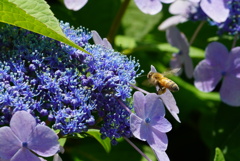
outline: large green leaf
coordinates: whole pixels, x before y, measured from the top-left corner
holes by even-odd
[[[101,134],[99,130],[93,129],[89,129],[88,132],[85,133],[87,133],[96,139],[103,147],[107,153],[110,152],[111,148],[111,143],[109,138],[104,139],[104,141],[101,137]]]
[[[90,54],[82,48],[67,38],[62,31],[59,24],[58,20],[55,18],[48,5],[44,0],[1,0],[0,3],[0,22],[2,22],[23,28],[40,34],[51,38],[65,43],[69,45],[87,53]]]

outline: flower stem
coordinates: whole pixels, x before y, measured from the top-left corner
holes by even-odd
[[[122,106],[123,107],[131,114],[132,112],[119,98],[118,101]]]
[[[232,42],[232,47],[233,49],[236,45],[237,39],[238,41],[239,34],[236,34],[234,37],[233,44]]]
[[[116,16],[117,17],[115,17],[109,32],[107,38],[110,43],[113,43],[115,35],[118,29],[123,16],[130,1],[131,0],[124,0],[124,1],[121,6]]]
[[[123,138],[136,150],[144,157],[149,161],[150,161],[152,160],[148,158],[136,145],[127,138],[125,137]]]
[[[203,26],[205,22],[206,21],[202,21],[198,26],[193,35],[191,38],[190,42],[188,43],[191,45],[193,43],[197,36],[199,32]]]
[[[138,87],[132,84],[130,84],[132,87],[143,93],[148,94],[150,93],[146,91],[145,90]]]

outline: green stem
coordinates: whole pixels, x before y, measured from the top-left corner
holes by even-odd
[[[234,37],[233,44],[232,42],[232,47],[233,49],[236,45],[239,35],[240,34],[236,34]]]
[[[197,36],[199,32],[203,26],[205,22],[206,21],[202,21],[197,28],[194,33],[193,36],[192,36],[190,41],[189,43],[191,46]]]
[[[124,0],[124,1],[121,6],[113,22],[109,32],[107,38],[110,43],[113,43],[115,35],[116,35],[116,31],[117,32],[120,25],[120,23],[125,12],[128,5],[130,1],[131,0]]]

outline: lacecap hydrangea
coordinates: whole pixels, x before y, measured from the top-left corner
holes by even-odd
[[[34,115],[38,123],[45,123],[55,129],[59,129],[63,135],[84,132],[91,128],[99,128],[103,138],[108,137],[111,139],[113,144],[117,142],[115,139],[123,136],[127,138],[131,136],[129,121],[129,113],[119,104],[119,100],[131,106],[127,99],[132,97],[130,83],[134,83],[136,77],[142,72],[136,73],[139,69],[139,64],[134,58],[128,57],[112,50],[99,45],[93,45],[88,42],[92,36],[88,29],[80,28],[75,29],[69,26],[69,23],[59,23],[67,37],[93,55],[90,55],[67,45],[44,36],[19,28],[7,25],[0,30],[0,49],[1,53],[0,60],[0,125],[8,125],[14,112],[22,110],[27,111]],[[102,120],[100,122],[95,120]]]

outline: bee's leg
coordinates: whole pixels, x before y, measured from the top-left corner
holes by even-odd
[[[159,89],[157,92],[158,95],[164,94],[166,92],[166,88],[164,87],[160,88]]]

